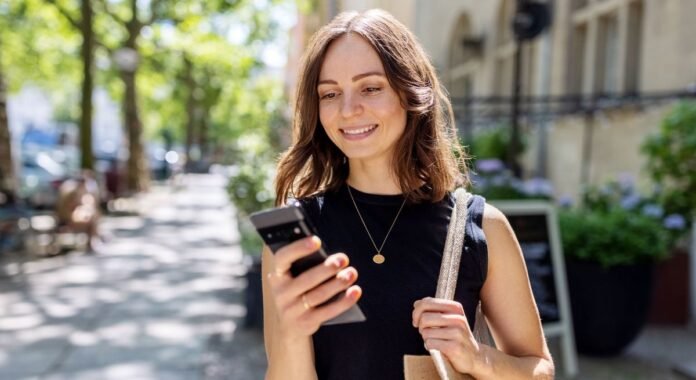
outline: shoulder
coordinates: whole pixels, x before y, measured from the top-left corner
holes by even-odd
[[[487,202],[486,201],[484,208],[483,217],[484,225],[492,228],[499,227],[503,225],[507,224],[507,219],[503,213],[499,209]]]
[[[486,202],[484,209],[482,226],[488,240],[492,242],[496,241],[514,239],[514,233],[505,215],[496,207]]]

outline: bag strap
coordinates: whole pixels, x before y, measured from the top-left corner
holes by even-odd
[[[455,199],[455,203],[450,220],[438,281],[436,293],[435,297],[443,299],[452,300],[454,297],[463,247],[465,238],[465,229],[468,216],[468,210],[467,203],[473,195],[462,188],[457,188],[454,193]]]
[[[465,229],[468,216],[468,202],[472,195],[463,188],[457,188],[454,193],[455,199],[455,203],[450,220],[437,287],[436,294],[436,298],[452,300],[454,297],[465,236]],[[471,378],[467,375],[457,374],[450,364],[440,351],[436,350],[428,350],[441,380],[466,379]]]

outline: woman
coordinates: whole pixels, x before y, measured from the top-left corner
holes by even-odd
[[[440,349],[457,371],[482,379],[553,378],[554,367],[546,345],[519,245],[504,215],[477,196],[470,202],[465,247],[454,301],[431,299],[435,292],[448,223],[454,202],[451,190],[468,182],[456,136],[451,106],[425,53],[408,30],[385,11],[374,10],[363,13],[342,13],[315,35],[303,59],[296,100],[293,144],[280,161],[276,186],[278,203],[292,195],[303,203],[322,240],[317,236],[293,243],[273,254],[266,248],[263,259],[264,279],[265,340],[269,365],[266,379],[403,379],[403,354],[428,355],[427,349]],[[294,278],[288,272],[292,262],[316,250],[321,243],[332,255],[322,264]],[[471,330],[480,298],[498,349],[475,342]],[[320,327],[322,323],[342,313],[357,302],[367,318],[365,322]],[[323,305],[337,293],[339,300]]]

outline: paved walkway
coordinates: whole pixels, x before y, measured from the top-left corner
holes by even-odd
[[[4,261],[0,267],[0,379],[188,379],[261,379],[265,364],[260,333],[244,330],[239,326],[245,312],[243,305],[244,272],[232,210],[227,200],[222,176],[186,176],[183,188],[175,192],[167,188],[157,188],[140,200],[141,216],[106,217],[102,224],[103,230],[111,237],[96,256],[77,252],[55,257],[32,260],[21,264]]]
[[[211,175],[187,176],[181,189],[157,188],[140,200],[141,216],[105,217],[102,227],[111,238],[96,256],[76,252],[56,257],[32,260],[21,265],[0,258],[0,379],[141,380],[161,379],[172,380],[255,380],[263,378],[265,359],[260,332],[244,330],[240,325],[244,314],[243,301],[244,271],[232,209],[227,200],[222,177]],[[649,326],[622,357],[609,359],[579,358],[580,379],[645,379],[668,380],[696,379],[696,329]],[[558,379],[564,379],[560,355],[556,355]],[[690,366],[694,374],[690,377],[680,374],[679,369],[688,371]]]

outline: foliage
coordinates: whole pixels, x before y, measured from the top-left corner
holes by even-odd
[[[685,219],[680,214],[665,214],[664,210],[656,203],[657,195],[645,196],[640,194],[635,190],[632,181],[624,179],[620,181],[613,181],[601,187],[591,187],[584,192],[582,205],[576,209],[566,208],[560,210],[559,219],[564,252],[567,256],[578,259],[597,262],[604,267],[630,264],[647,261],[656,261],[667,257],[671,248],[679,237],[686,231]]]
[[[475,168],[472,178],[474,192],[490,200],[496,199],[501,200],[532,199],[551,199],[553,194],[553,188],[548,180],[541,178],[533,178],[526,180],[521,180],[514,177],[501,160],[495,159],[480,159],[476,161]]]
[[[262,241],[250,225],[247,218],[251,213],[273,206],[275,199],[273,181],[275,174],[275,157],[281,148],[277,136],[280,129],[285,127],[283,115],[285,104],[278,83],[268,78],[259,78],[256,83],[245,91],[246,97],[238,99],[235,113],[231,114],[224,110],[217,110],[245,128],[236,130],[234,139],[236,143],[233,147],[235,160],[227,188],[231,200],[238,209],[238,225],[244,252],[253,256],[261,254]]]
[[[696,102],[678,104],[662,122],[659,132],[647,138],[642,145],[642,151],[647,157],[647,168],[652,179],[662,186],[662,193],[659,199],[660,204],[669,212],[677,213],[687,216],[692,222],[696,214]]]
[[[248,217],[252,212],[273,206],[274,202],[272,180],[274,176],[274,169],[273,161],[260,157],[249,157],[233,168],[227,188],[228,193],[238,212],[237,219],[243,253],[253,256],[260,256],[263,242],[250,224]]]
[[[496,126],[476,131],[469,145],[469,152],[474,161],[481,159],[496,159],[505,162],[508,152],[508,148],[511,139],[510,128],[506,124],[501,124]],[[527,144],[523,137],[520,153],[526,150]]]
[[[247,154],[239,164],[234,166],[227,186],[227,190],[231,200],[237,208],[237,215],[238,227],[241,239],[242,248],[245,253],[252,256],[260,255],[263,242],[250,224],[248,218],[251,213],[273,206],[274,202],[272,178],[274,178],[275,168],[273,160],[269,158],[268,154],[256,155]]]

